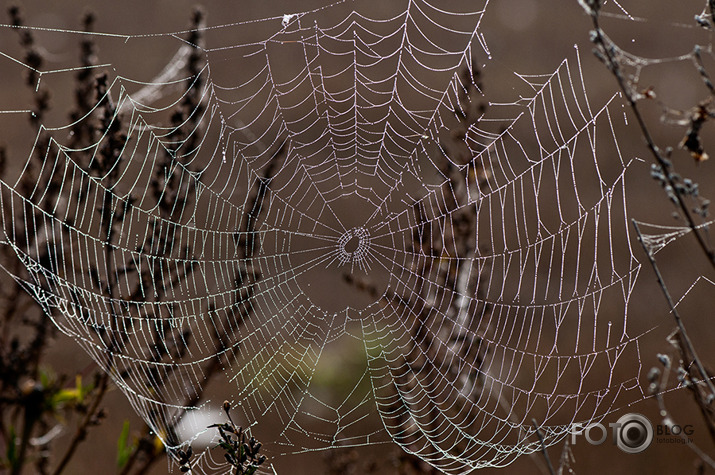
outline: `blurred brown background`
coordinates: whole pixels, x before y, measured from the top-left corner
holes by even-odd
[[[576,1],[499,0],[490,2],[480,27],[493,58],[483,68],[483,82],[487,100],[496,103],[516,101],[519,94],[529,94],[515,74],[546,74],[554,71],[564,59],[575,60],[574,44],[579,47],[587,89],[593,104],[601,104],[616,91],[616,81],[592,54],[588,36],[590,21]],[[712,35],[696,26],[692,16],[701,13],[706,1],[620,2],[631,15],[648,21],[631,21],[610,16],[603,19],[603,27],[619,45],[643,57],[674,57],[691,52],[694,44],[711,45]],[[194,0],[98,2],[92,5],[68,0],[53,2],[21,2],[29,26],[77,29],[82,13],[89,7],[97,13],[96,31],[136,35],[185,29]],[[654,443],[646,452],[635,455],[624,454],[608,443],[594,448],[581,439],[574,448],[571,466],[576,473],[695,473],[695,455],[684,445]],[[642,251],[633,240],[634,255],[643,265],[629,308],[629,324],[648,332],[640,339],[641,378],[657,363],[657,353],[675,354],[665,339],[674,325]],[[628,171],[628,212],[637,220],[666,225],[682,225],[672,218],[671,206],[662,190],[649,174],[651,159],[636,128],[618,131],[624,156],[643,158]],[[110,415],[101,427],[93,430],[67,473],[113,472],[116,458],[116,442],[124,420],[129,418],[134,429],[142,424],[119,390],[113,390],[105,401]],[[708,94],[688,60],[644,67],[640,84],[653,87],[660,101],[674,108],[689,109]],[[691,236],[685,236],[658,253],[658,260],[673,297],[678,300],[700,276],[713,276]],[[679,307],[702,359],[715,368],[715,326],[712,321],[715,296],[712,284],[702,278]],[[305,0],[288,2],[250,0],[238,2],[213,2],[204,5],[209,25],[264,18],[321,7],[326,2]],[[176,43],[157,41],[153,49],[119,57],[99,48],[99,63],[106,53],[117,69],[124,67],[150,80],[172,55]],[[0,110],[27,109],[31,95],[21,84],[22,68],[3,58],[0,68]],[[713,453],[712,445],[689,394],[682,390],[669,393],[665,400],[679,423],[694,425],[694,442]],[[2,116],[3,138],[11,157],[27,157],[34,137],[19,114]],[[60,372],[86,371],[94,362],[72,342],[61,334],[53,346],[51,359]],[[697,166],[684,151],[676,151],[674,158],[679,173],[697,180],[705,197],[715,197],[713,164],[709,161]],[[325,473],[325,457],[319,451],[272,460],[278,474]],[[49,62],[67,63],[67,57],[76,55],[77,37],[37,31],[38,42],[46,48]],[[657,144],[677,147],[686,129],[660,123],[661,107],[654,102],[644,104]],[[65,124],[71,101],[70,94],[54,93],[49,126]],[[656,402],[647,400],[623,407],[605,420],[614,422],[622,413],[639,412],[660,423]],[[536,473],[538,468],[530,457],[523,457],[498,473]],[[0,49],[9,54],[16,50],[13,32],[1,31]],[[358,450],[365,457],[381,457],[387,446],[377,445]],[[383,1],[358,2],[365,12],[379,12]],[[557,464],[562,448],[560,444],[549,449],[551,459]],[[58,92],[69,85],[70,77],[54,79]],[[712,127],[706,124],[702,137],[712,146]],[[159,463],[153,473],[165,473],[168,467]],[[350,358],[336,354],[336,367]],[[379,473],[392,473],[386,461]],[[608,12],[619,11],[610,1]],[[706,57],[706,65],[713,66],[712,57]],[[15,2],[3,2],[4,11]],[[251,38],[234,38],[236,44]],[[497,473],[495,469],[486,469],[481,473]],[[335,367],[324,370],[335,375]]]

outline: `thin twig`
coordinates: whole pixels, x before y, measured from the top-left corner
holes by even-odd
[[[652,254],[645,244],[643,240],[641,232],[636,221],[632,220],[639,242],[645,251],[651,265],[654,271],[659,285],[677,325],[679,335],[678,342],[684,367],[689,368],[693,362],[700,373],[700,380],[706,384],[709,390],[711,395],[715,395],[715,388],[708,373],[706,371],[687,333],[684,325],[665,284],[656,262]],[[698,387],[694,385],[692,388],[696,402],[701,411],[711,436],[715,441],[715,427],[711,416],[708,411]],[[708,457],[697,447],[689,445],[703,460],[709,464],[712,460]],[[664,404],[660,398],[660,391],[653,391],[661,406],[661,411],[665,411]]]
[[[701,57],[700,50],[700,46],[696,45],[693,51],[693,61],[697,70],[706,86],[708,88],[712,95],[715,95],[715,87],[712,82],[705,68]]]
[[[655,388],[654,386],[652,393],[659,405],[660,413],[666,425],[675,425],[674,420],[667,408],[663,396],[663,388],[665,385],[661,380]],[[711,467],[715,469],[715,461],[706,453],[690,440],[691,439],[681,431],[678,435],[685,443],[700,459]],[[663,376],[666,380],[671,365],[667,365],[666,369],[669,370]]]
[[[536,433],[541,445],[541,450],[547,465],[550,475],[555,475],[555,472],[547,451],[546,448],[544,439],[541,433],[536,419],[532,418],[532,423],[535,429]]]
[[[685,327],[666,286],[663,279],[656,262],[652,254],[644,242],[642,236],[640,229],[636,221],[632,218],[632,223],[636,232],[639,242],[643,248],[654,271],[659,285],[666,299],[671,312],[675,320],[683,342],[688,352],[692,355],[693,361],[701,374],[701,376],[711,393],[715,395],[715,387],[696,352],[694,347],[686,331]]]
[[[599,47],[599,56],[615,77],[620,88],[624,94],[640,128],[648,148],[656,161],[663,171],[664,178],[671,189],[677,205],[694,235],[700,247],[707,257],[711,265],[715,268],[715,252],[706,242],[693,218],[691,213],[684,200],[682,193],[677,186],[670,170],[671,164],[663,155],[651,135],[632,92],[628,87],[620,69],[620,65],[615,56],[614,46],[606,39],[598,21],[599,0],[589,1],[588,9],[594,28],[592,39],[595,45]]]

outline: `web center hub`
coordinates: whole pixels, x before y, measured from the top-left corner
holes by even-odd
[[[338,240],[338,260],[340,265],[344,265],[350,263],[359,265],[367,256],[369,245],[369,235],[366,229],[362,227],[355,227],[345,232]]]

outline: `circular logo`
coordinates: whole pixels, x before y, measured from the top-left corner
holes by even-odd
[[[653,428],[649,420],[643,415],[636,413],[630,413],[622,416],[617,420],[615,437],[617,446],[624,452],[633,454],[642,452],[651,445],[654,435]]]

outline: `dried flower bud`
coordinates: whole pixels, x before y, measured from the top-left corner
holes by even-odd
[[[648,375],[648,379],[650,382],[654,382],[660,377],[661,373],[661,372],[658,368],[654,367],[649,371]]]

